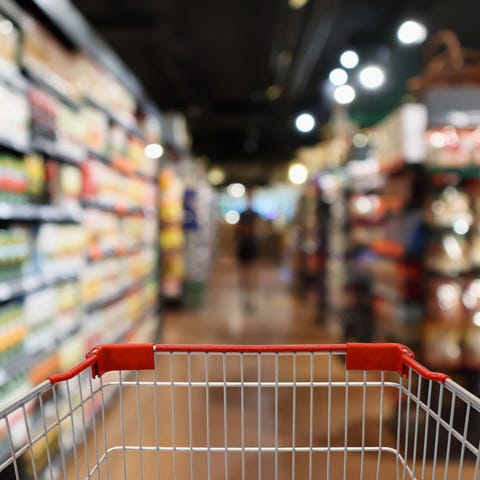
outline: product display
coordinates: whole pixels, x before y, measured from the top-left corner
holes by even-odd
[[[20,33],[17,27],[6,17],[0,14],[0,67],[1,75],[11,79],[13,75],[18,75],[18,70],[17,61],[19,52],[20,40]]]
[[[131,211],[141,211],[145,207],[149,207],[155,205],[156,197],[155,185],[150,182],[134,176],[129,176],[125,175],[114,168],[100,161],[90,157],[82,166],[84,199],[106,209],[111,209],[119,213]]]
[[[3,404],[47,377],[78,362],[93,345],[106,342],[152,341],[158,329],[158,298],[157,261],[158,239],[156,181],[158,160],[145,157],[146,142],[137,126],[137,113],[150,125],[160,125],[159,120],[142,114],[144,99],[136,99],[118,78],[86,56],[74,43],[70,45],[43,16],[35,17],[22,13],[22,19],[14,22],[0,14],[0,222],[0,395]],[[45,467],[47,462],[41,449],[33,453],[35,464]],[[5,431],[0,430],[0,464],[6,454]],[[27,479],[31,462],[22,458],[18,464]],[[34,420],[41,414],[35,404],[27,412]],[[58,398],[67,403],[68,393],[58,391]],[[49,412],[49,400],[45,398],[44,411]],[[19,428],[12,418],[12,429]],[[49,436],[48,443],[57,441]]]
[[[349,206],[350,269],[352,280],[349,288],[353,294],[353,305],[363,303],[365,307],[361,316],[355,320],[363,325],[364,329],[356,327],[356,332],[362,332],[362,340],[389,341],[398,341],[414,346],[421,342],[422,305],[423,291],[422,283],[424,234],[422,228],[423,217],[422,210],[422,170],[418,164],[423,158],[425,148],[422,144],[425,127],[425,108],[419,104],[404,105],[369,132],[362,148],[352,147],[347,168],[350,183]],[[355,321],[347,318],[347,327]]]
[[[28,100],[24,91],[11,87],[6,84],[0,83],[0,101],[2,105],[0,112],[0,143],[17,148],[23,151],[27,148],[30,139],[29,126],[31,114]]]
[[[215,240],[215,227],[213,217],[215,196],[211,186],[206,179],[206,174],[199,167],[190,181],[190,186],[185,189],[184,198],[184,210],[185,252],[186,275],[185,286],[185,306],[190,307],[198,307],[203,304],[206,288],[206,284],[211,270]]]
[[[427,272],[426,319],[423,340],[426,361],[435,367],[457,371],[461,369],[477,369],[480,365],[477,343],[478,337],[478,317],[477,313],[478,283],[477,274],[480,263],[478,228],[478,193],[479,189],[478,170],[478,134],[476,113],[467,111],[451,110],[448,103],[449,93],[458,99],[465,95],[470,99],[470,89],[451,88],[441,89],[441,96],[436,96],[435,88],[426,98],[431,119],[425,140],[427,147],[426,165],[428,194],[425,206],[425,220],[429,232],[425,254]],[[462,116],[461,124],[456,124],[455,119]]]
[[[184,256],[185,238],[183,229],[184,213],[183,204],[184,186],[178,173],[172,168],[164,168],[160,171],[159,182],[160,197],[159,210],[160,222],[161,228],[159,237],[159,241],[161,253],[162,281],[161,291],[163,296],[170,299],[179,299],[183,292],[183,284],[185,276],[185,260]]]

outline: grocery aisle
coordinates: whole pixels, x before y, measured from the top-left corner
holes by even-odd
[[[240,280],[234,257],[226,255],[218,260],[212,276],[204,309],[197,311],[166,312],[164,318],[162,342],[167,343],[237,343],[241,344],[325,342],[328,338],[323,330],[314,325],[314,307],[289,295],[289,287],[280,268],[269,265],[259,266],[253,312],[244,308],[242,295],[239,289]]]
[[[122,422],[127,445],[139,445],[137,415],[141,417],[141,437],[143,446],[154,445],[156,436],[160,445],[187,445],[223,447],[226,435],[230,446],[261,444],[283,446],[316,443],[325,445],[329,437],[331,446],[344,445],[345,392],[343,388],[332,390],[330,399],[320,390],[310,397],[309,388],[285,389],[264,389],[259,400],[257,388],[245,388],[243,393],[233,387],[215,388],[214,382],[226,378],[247,383],[257,379],[256,359],[250,360],[245,356],[244,366],[231,358],[224,364],[212,355],[209,360],[193,356],[188,361],[180,355],[176,359],[167,353],[157,361],[156,381],[166,384],[157,388],[157,415],[155,415],[151,389],[124,388],[123,413],[117,401],[108,412],[106,424],[107,442],[119,442],[122,436]],[[313,322],[314,308],[291,295],[279,269],[269,266],[260,268],[256,311],[248,314],[243,310],[238,288],[238,273],[232,258],[224,257],[218,261],[213,275],[205,308],[200,311],[167,312],[164,316],[162,343],[309,343],[331,341],[331,336]],[[402,467],[397,464],[393,455],[384,452],[380,458],[377,453],[349,454],[344,477],[344,453],[331,453],[329,461],[326,454],[284,453],[232,452],[208,451],[203,452],[173,451],[144,451],[140,460],[138,452],[117,450],[108,456],[108,477],[105,463],[102,467],[100,478],[122,478],[125,466],[128,473],[126,478],[205,479],[308,479],[402,478]],[[362,389],[351,387],[348,398],[348,445],[359,445],[374,446],[378,444],[379,408],[383,411],[383,441],[386,446],[395,448],[396,405],[398,394],[395,389],[386,390],[382,401],[377,389],[371,389],[362,401]],[[278,358],[278,375],[273,361],[263,360],[261,378],[287,380],[292,374],[292,357]],[[171,392],[169,382],[173,375],[187,383],[205,379],[207,372],[212,384],[209,390],[177,387]],[[297,382],[311,380],[309,356],[295,358],[294,377]],[[327,362],[315,360],[314,381],[328,381]],[[333,356],[331,380],[345,380],[343,361]],[[447,478],[458,478],[458,460],[450,460]],[[464,471],[465,478],[474,478],[474,464],[467,462]],[[440,449],[437,472],[444,479],[443,453]],[[432,477],[432,459],[427,458],[425,469],[427,479]],[[151,381],[153,375],[149,372],[133,379]],[[350,381],[362,381],[361,373],[350,373]],[[94,443],[90,441],[90,467],[95,456]],[[77,455],[80,467],[85,457],[81,448]],[[364,459],[363,478],[360,469],[362,454]],[[74,464],[71,469],[67,478],[74,478]],[[330,408],[331,420],[328,427],[327,412]],[[257,436],[261,422],[262,440]],[[96,436],[102,439],[102,426]],[[310,420],[314,426],[310,437]]]

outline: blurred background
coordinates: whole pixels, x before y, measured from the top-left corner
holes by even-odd
[[[189,0],[0,0],[0,403],[5,403],[52,373],[71,367],[95,344],[120,342],[273,343],[348,341],[405,343],[430,367],[447,372],[477,395],[480,391],[480,65],[479,4],[477,0],[405,0],[393,2],[370,0],[208,0],[201,2]],[[1,435],[0,452],[9,446]]]

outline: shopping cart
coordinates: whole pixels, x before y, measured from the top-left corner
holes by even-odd
[[[160,345],[142,344],[100,346],[89,353],[84,362],[66,373],[51,377],[23,397],[0,410],[1,448],[0,478],[189,479],[386,479],[478,479],[480,471],[480,400],[443,374],[430,372],[414,360],[410,350],[399,344],[298,345],[274,346],[236,346]]]

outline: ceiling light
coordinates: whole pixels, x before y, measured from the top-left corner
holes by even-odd
[[[273,84],[268,87],[266,91],[266,95],[269,100],[273,101],[278,99],[281,95],[282,91],[281,87],[275,84]]]
[[[470,226],[468,221],[464,218],[460,218],[460,219],[455,220],[453,224],[453,228],[454,232],[460,235],[464,235],[465,234],[469,231]]]
[[[303,7],[308,1],[309,0],[289,0],[289,6],[293,9],[299,9]]]
[[[243,184],[239,183],[231,183],[227,188],[227,193],[232,197],[236,198],[240,198],[244,196],[246,192],[245,186]]]
[[[228,224],[233,225],[238,223],[240,219],[240,216],[238,212],[234,210],[230,210],[226,212],[225,216],[225,220]]]
[[[347,85],[343,85],[338,87],[337,87],[334,92],[334,98],[337,103],[342,104],[348,104],[352,102],[355,98],[356,94],[354,89],[351,86]]]
[[[341,56],[340,57],[340,62],[342,66],[349,69],[353,69],[354,68],[358,65],[359,61],[359,57],[357,53],[355,51],[351,50],[346,50],[348,51],[343,52]]]
[[[308,177],[308,170],[303,164],[299,163],[293,163],[289,168],[288,173],[288,177],[290,181],[294,184],[299,185],[304,184]]]
[[[333,85],[338,86],[344,85],[348,80],[348,75],[346,71],[340,68],[336,68],[330,72],[329,76],[329,80]]]
[[[385,79],[385,74],[383,70],[379,67],[374,65],[370,65],[362,69],[359,76],[360,82],[365,88],[373,90],[379,88],[384,83]]]
[[[355,134],[352,141],[353,141],[353,145],[358,148],[362,148],[366,146],[368,143],[368,138],[365,134],[361,133],[356,133],[358,134]]]
[[[164,149],[161,145],[156,143],[151,143],[153,144],[149,144],[145,147],[144,152],[147,157],[151,159],[156,159],[160,158],[163,154],[164,153]]]
[[[4,19],[6,20],[1,21],[0,24],[0,33],[4,35],[10,35],[13,31],[13,25],[11,21]]]
[[[417,21],[413,20],[408,20],[403,23],[399,28],[397,32],[397,37],[400,43],[407,45],[420,44],[426,39],[427,35],[427,30],[425,26],[421,23]]]
[[[305,113],[301,113],[303,114],[298,115],[296,119],[295,120],[295,125],[298,131],[305,133],[311,132],[314,128],[316,123],[315,119],[311,114]]]
[[[213,185],[218,185],[222,184],[225,180],[226,175],[224,170],[220,168],[216,167],[210,169],[207,175],[209,182]]]
[[[293,57],[291,52],[287,50],[282,50],[278,55],[277,59],[280,66],[284,67],[288,66],[291,62]]]

